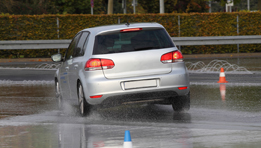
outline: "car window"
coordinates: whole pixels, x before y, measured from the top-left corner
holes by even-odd
[[[81,33],[78,33],[73,39],[71,43],[70,44],[70,45],[67,50],[65,57],[65,60],[71,59],[73,57],[73,53],[75,46],[76,48],[76,44],[77,44],[79,39],[81,35]]]
[[[158,29],[152,28],[154,29],[146,29],[137,31],[121,32],[120,31],[98,35],[95,38],[95,42],[94,47],[93,54],[105,54],[112,53],[127,52],[145,50],[156,49],[160,49],[165,48],[174,47],[174,44],[168,35],[166,31],[162,28],[156,28]]]
[[[89,33],[84,43],[83,49],[83,53],[84,53],[87,47],[89,39],[89,34],[91,33],[87,32]]]
[[[75,49],[74,48],[74,52],[73,57],[83,56],[84,54],[84,50],[83,46],[85,43],[89,34],[89,32],[83,32]]]

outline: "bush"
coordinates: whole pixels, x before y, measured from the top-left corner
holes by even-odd
[[[163,25],[172,37],[212,36],[225,36],[248,35],[261,35],[261,12],[238,12],[236,13],[209,13],[169,14],[129,14],[99,15],[87,15],[83,14],[77,15],[12,15],[4,14],[0,15],[0,40],[36,40],[59,39],[71,39],[79,31],[85,28],[93,27],[102,25],[117,24],[120,18],[121,23],[131,22],[157,22]],[[182,51],[184,54],[203,53],[233,53],[237,52],[237,45],[212,45],[210,46],[186,46],[182,47]],[[23,55],[25,57],[48,57],[58,50],[12,50],[14,51],[6,50],[1,50],[0,52],[1,58],[10,58],[19,57],[19,55]],[[240,52],[260,52],[261,50],[260,45],[240,45]],[[239,19],[239,34],[237,31],[237,16]],[[59,20],[59,28],[57,25],[57,20]]]

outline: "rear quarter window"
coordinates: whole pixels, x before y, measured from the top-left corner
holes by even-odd
[[[113,53],[128,52],[146,50],[156,49],[160,49],[174,47],[174,44],[170,38],[167,33],[163,28],[158,28],[160,29],[145,29],[138,31],[122,32],[118,31],[104,34],[96,35],[95,40],[93,52],[94,55],[99,54],[106,54]]]

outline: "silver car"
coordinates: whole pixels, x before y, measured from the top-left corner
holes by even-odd
[[[63,58],[61,54],[52,55],[52,60],[56,62],[61,62],[61,66],[57,71],[55,75],[55,85],[57,97],[62,97],[62,99],[71,101],[79,105],[80,112],[83,116],[89,113],[91,106],[99,104],[105,104],[109,105],[140,102],[146,102],[166,104],[172,104],[174,111],[188,110],[190,107],[190,90],[188,73],[184,63],[182,54],[177,48],[166,31],[163,26],[157,23],[136,23],[130,24],[125,24],[113,25],[88,28],[83,30],[76,34],[69,46]]]

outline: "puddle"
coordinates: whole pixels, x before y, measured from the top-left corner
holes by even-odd
[[[238,86],[234,85],[220,84],[215,84],[211,85],[191,85],[191,101],[193,106],[196,107],[200,107],[214,109],[220,109],[237,111],[250,112],[261,112],[261,100],[260,96],[261,88],[260,86],[249,86],[245,85],[245,86],[240,85]]]
[[[33,114],[43,112],[51,109],[52,110],[57,107],[57,102],[55,97],[54,86],[53,82],[51,83],[42,83],[42,84],[38,82],[24,82],[24,81],[17,83],[19,82],[12,81],[14,82],[9,82],[1,83],[1,80],[0,83],[0,97],[1,101],[0,108],[0,115],[3,117],[11,115],[11,116],[22,115]]]
[[[37,85],[53,85],[54,87],[54,81],[49,81],[39,80],[41,81],[37,80],[28,80],[18,81],[4,80],[0,80],[0,86],[4,86],[17,85],[23,85],[21,86],[30,85],[34,86]]]

